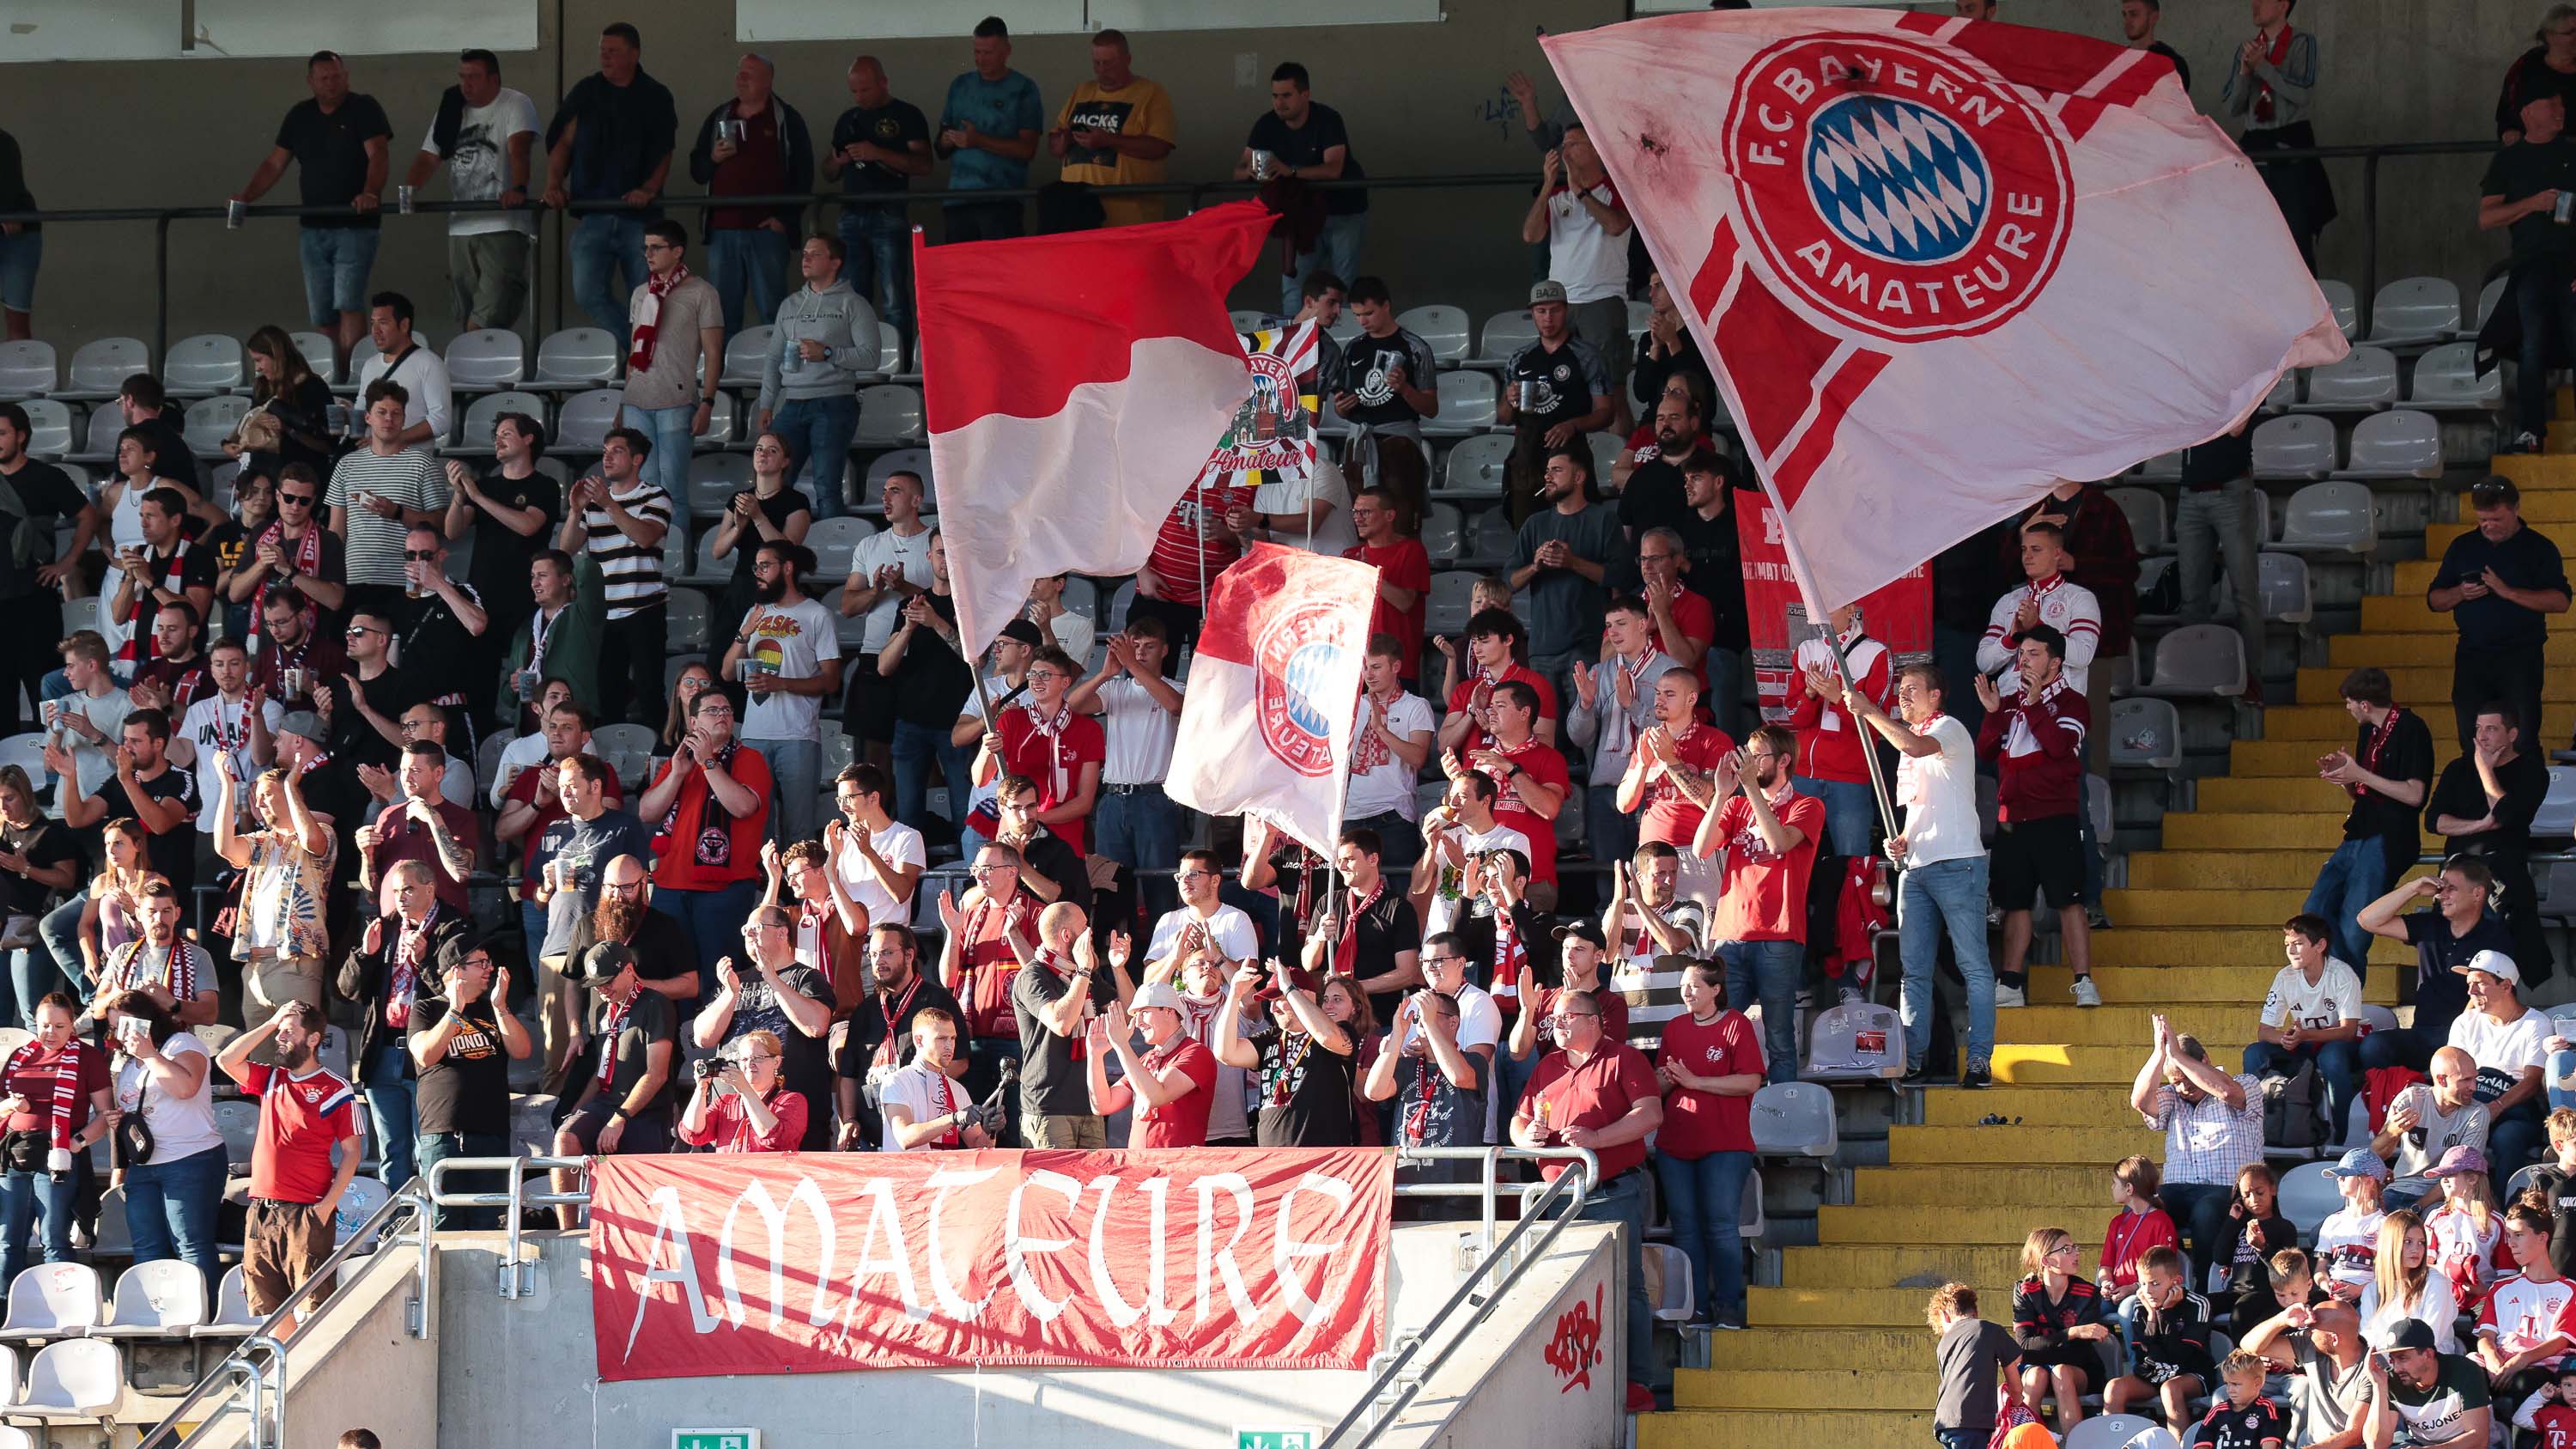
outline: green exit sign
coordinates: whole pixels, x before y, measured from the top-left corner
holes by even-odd
[[[1314,1449],[1321,1437],[1317,1428],[1309,1426],[1292,1428],[1236,1428],[1234,1439],[1235,1449]]]
[[[761,1440],[760,1431],[750,1428],[732,1429],[674,1429],[671,1449],[760,1449]]]

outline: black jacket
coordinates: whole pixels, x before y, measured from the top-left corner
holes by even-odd
[[[809,133],[802,115],[782,97],[773,95],[772,102],[779,114],[778,130],[783,157],[786,193],[801,194],[812,192],[815,162]],[[690,176],[701,185],[712,185],[716,164],[712,152],[716,121],[730,117],[736,103],[728,99],[704,116],[689,158]],[[802,205],[789,205],[774,209],[791,239],[802,234]]]
[[[384,950],[372,954],[357,946],[347,954],[334,982],[335,994],[361,1009],[361,1017],[352,1041],[351,1074],[362,1083],[373,1051],[388,1041],[383,1006],[399,925],[394,916],[385,919]],[[415,1000],[442,994],[434,965],[446,944],[467,934],[468,921],[460,914],[441,906],[423,946]],[[415,1069],[406,1046],[404,1054],[404,1076],[413,1076]]]

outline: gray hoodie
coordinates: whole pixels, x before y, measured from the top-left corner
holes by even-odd
[[[801,286],[781,303],[776,318],[776,334],[764,360],[757,408],[762,412],[774,411],[781,402],[854,395],[859,375],[875,371],[879,356],[878,320],[873,307],[838,278],[823,291]],[[798,344],[810,338],[831,350],[824,361],[806,361]]]

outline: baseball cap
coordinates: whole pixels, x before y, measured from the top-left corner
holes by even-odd
[[[2453,968],[2456,973],[2464,974],[2472,972],[2484,973],[2518,986],[2521,980],[2518,966],[2510,957],[2501,952],[2490,949],[2477,952],[2466,962]]]
[[[285,715],[275,733],[296,735],[318,744],[326,740],[326,728],[317,714],[310,711],[295,711]]]
[[[2433,1329],[2421,1319],[2403,1317],[2387,1329],[2386,1348],[2393,1349],[2431,1351],[2438,1348]]]
[[[1038,628],[1034,623],[1024,618],[1013,618],[1000,629],[997,637],[1032,647],[1043,647],[1045,641]]]
[[[2477,1147],[2466,1145],[2455,1145],[2448,1149],[2426,1176],[2435,1178],[2464,1175],[2485,1175],[2489,1170],[2486,1159]]]
[[[1552,280],[1542,280],[1531,287],[1528,299],[1530,306],[1546,302],[1563,303],[1568,301],[1567,290],[1563,283]]]
[[[1606,938],[1597,923],[1591,920],[1577,920],[1556,927],[1553,932],[1555,939],[1562,941],[1570,938],[1583,940],[1598,948],[1606,948]]]
[[[1185,1011],[1181,997],[1170,984],[1155,981],[1139,988],[1130,1003],[1130,1012],[1158,1008],[1171,1010],[1177,1013]]]
[[[2338,1177],[2364,1177],[2383,1182],[2389,1179],[2389,1167],[2375,1152],[2366,1146],[2353,1148],[2344,1154],[2336,1166],[2326,1169],[2327,1175]]]
[[[581,977],[586,984],[597,985],[609,982],[635,963],[634,955],[628,944],[617,942],[598,942],[584,954],[581,964]]]

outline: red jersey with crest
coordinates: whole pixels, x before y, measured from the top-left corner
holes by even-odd
[[[314,1204],[327,1193],[335,1175],[331,1154],[334,1144],[357,1135],[356,1093],[347,1081],[321,1067],[298,1077],[274,1066],[250,1065],[243,1080],[244,1090],[261,1101],[252,1165],[251,1196],[280,1202]]]
[[[1788,853],[1774,851],[1764,836],[1746,799],[1740,794],[1730,796],[1718,812],[1716,853],[1723,858],[1724,892],[1710,927],[1709,942],[1806,941],[1808,885],[1826,816],[1821,799],[1799,793],[1784,781],[1769,804],[1782,823],[1803,837]]]
[[[1640,804],[1638,838],[1642,842],[1662,842],[1687,852],[1706,814],[1706,807],[1683,795],[1641,734],[1633,748],[1633,759],[1646,761],[1647,777]],[[1674,753],[1681,764],[1705,774],[1712,771],[1717,762],[1736,747],[1729,734],[1711,724],[1696,723],[1674,739]]]

